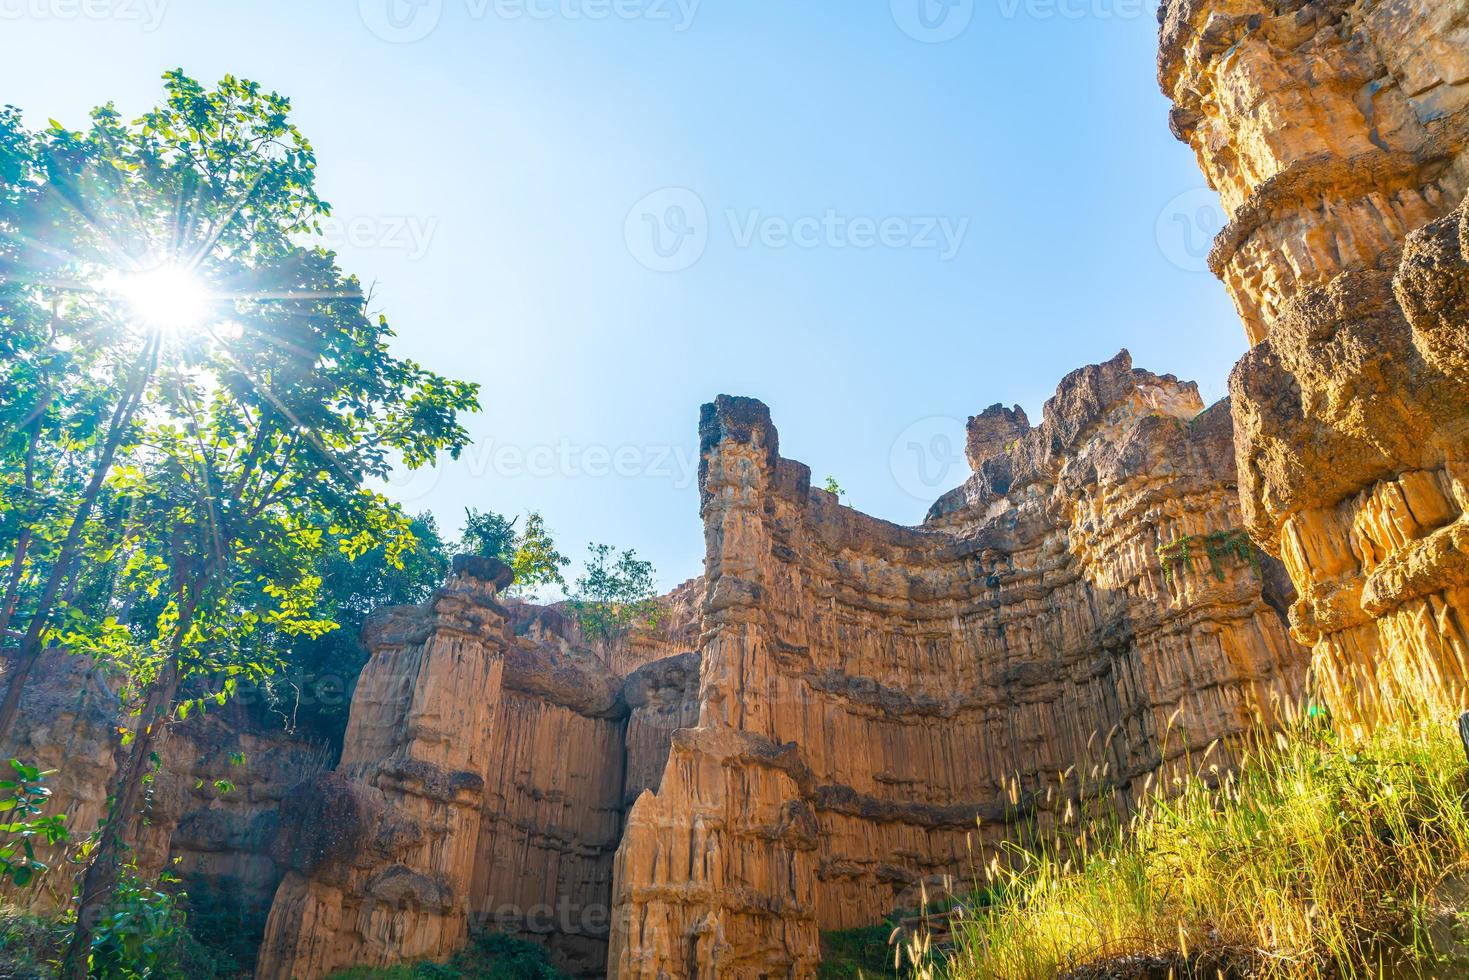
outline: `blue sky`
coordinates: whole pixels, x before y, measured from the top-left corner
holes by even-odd
[[[330,230],[344,266],[370,283],[399,334],[399,350],[441,371],[483,383],[484,413],[470,422],[478,445],[461,463],[397,481],[390,492],[454,530],[465,506],[541,514],[573,557],[593,539],[638,549],[668,586],[702,571],[703,543],[695,484],[698,406],[720,392],[757,396],[771,405],[786,454],[838,479],[859,509],[905,524],[920,521],[930,499],[963,480],[962,421],[993,402],[1021,403],[1034,419],[1064,372],[1129,348],[1139,366],[1199,381],[1208,402],[1220,397],[1246,341],[1226,295],[1201,262],[1218,210],[1186,147],[1172,139],[1154,76],[1156,22],[1148,0],[315,0],[0,0],[1,95],[40,127],[49,116],[79,128],[89,106],[110,99],[132,114],[158,99],[161,72],[175,65],[208,82],[227,72],[255,79],[293,98],[296,120],[318,149],[321,187],[339,219]]]

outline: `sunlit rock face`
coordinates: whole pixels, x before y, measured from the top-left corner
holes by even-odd
[[[1282,613],[1291,598],[1278,567],[1243,543],[1227,404],[1204,411],[1195,386],[1133,368],[1125,353],[1066,378],[1035,428],[1020,411],[996,406],[970,421],[971,481],[937,503],[923,527],[899,527],[856,512],[811,484],[808,467],[780,457],[777,432],[764,404],[725,396],[703,410],[701,488],[706,535],[706,584],[697,726],[676,732],[661,781],[632,804],[616,861],[609,975],[616,978],[814,976],[821,931],[873,923],[943,876],[970,877],[1004,840],[1050,831],[1096,795],[1128,808],[1155,781],[1184,768],[1228,764],[1241,736],[1302,697],[1306,653],[1288,638]]]
[[[1469,695],[1469,271],[1469,216],[1463,206],[1469,171],[1469,0],[1314,0],[1169,0],[1161,10],[1160,84],[1174,103],[1173,130],[1192,146],[1210,183],[1219,190],[1230,219],[1210,258],[1240,311],[1253,348],[1233,373],[1231,387],[1244,517],[1252,536],[1283,559],[1301,596],[1290,612],[1295,635],[1310,647],[1322,691],[1338,719],[1367,722],[1427,701],[1461,708]]]
[[[358,683],[338,771],[299,784],[284,805],[276,858],[290,870],[276,894],[260,955],[259,977],[309,980],[351,965],[385,965],[421,958],[443,959],[465,944],[471,928],[518,935],[548,944],[559,966],[576,975],[601,976],[607,959],[613,856],[622,832],[624,800],[658,781],[674,727],[686,724],[697,688],[698,654],[679,646],[697,633],[690,597],[702,594],[701,582],[687,583],[663,600],[664,616],[655,629],[640,630],[606,650],[587,646],[564,611],[500,598],[511,572],[497,561],[460,558],[449,581],[425,606],[388,609],[372,617],[363,637],[373,655]]]

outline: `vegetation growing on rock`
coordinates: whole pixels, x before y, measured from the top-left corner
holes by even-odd
[[[566,980],[565,976],[553,966],[544,947],[528,941],[495,934],[478,934],[472,939],[471,944],[443,963],[425,962],[378,969],[370,968],[353,968],[331,974],[326,980]]]
[[[1405,975],[1459,975],[1469,967],[1464,868],[1469,865],[1469,816],[1464,749],[1450,721],[1438,717],[1385,727],[1363,740],[1339,736],[1320,720],[1303,724],[1257,747],[1236,773],[1209,770],[1176,786],[1154,787],[1172,795],[1155,798],[1127,825],[1069,826],[1045,847],[1008,846],[981,874],[998,889],[995,903],[956,920],[957,949],[937,974],[959,980],[1118,976],[1184,974],[1303,978],[1379,975],[1387,963],[1402,967]]]
[[[1258,551],[1244,529],[1232,529],[1200,535],[1191,535],[1180,538],[1167,545],[1158,546],[1157,552],[1165,581],[1173,581],[1180,568],[1188,568],[1194,556],[1201,554],[1207,557],[1213,575],[1221,582],[1225,581],[1225,561],[1230,559],[1250,565],[1257,575],[1263,575]]]

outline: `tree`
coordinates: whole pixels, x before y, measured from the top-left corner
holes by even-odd
[[[465,525],[459,544],[460,553],[498,559],[511,567],[515,574],[515,581],[508,591],[515,596],[533,598],[541,586],[554,585],[564,588],[565,581],[561,571],[572,562],[557,550],[553,538],[539,513],[532,511],[527,516],[524,531],[516,532],[519,517],[511,519],[492,511],[482,512],[467,508]]]
[[[571,604],[573,614],[586,638],[601,642],[605,650],[609,650],[624,640],[629,631],[637,624],[656,625],[661,615],[652,564],[638,559],[632,549],[617,553],[612,545],[591,543],[584,573],[576,579]]]
[[[432,514],[420,514],[408,524],[415,543],[400,554],[398,562],[389,561],[384,544],[352,559],[331,541],[324,549],[318,573],[322,580],[321,613],[336,622],[339,628],[319,637],[296,637],[291,641],[284,669],[264,684],[264,703],[293,731],[305,731],[325,740],[339,755],[354,684],[370,656],[361,639],[361,631],[369,614],[379,608],[425,602],[448,575],[449,555]]]
[[[466,519],[459,543],[459,553],[463,554],[497,559],[510,565],[514,558],[516,538],[515,525],[519,518],[511,519],[492,511],[482,512],[472,508],[466,508]]]
[[[829,475],[825,478],[824,487],[825,491],[834,495],[840,500],[846,494],[834,476]]]
[[[554,541],[540,513],[530,512],[527,517],[525,530],[516,538],[511,564],[515,573],[514,594],[534,598],[541,586],[557,586],[564,589],[566,583],[561,571],[572,563],[556,549]]]
[[[100,914],[113,905],[125,869],[127,845],[170,721],[229,699],[245,684],[263,684],[279,671],[293,642],[324,637],[338,625],[324,614],[321,571],[333,553],[348,562],[380,549],[381,561],[398,568],[417,543],[409,519],[366,484],[387,476],[395,458],[411,469],[460,452],[468,438],[459,418],[477,407],[477,387],[444,378],[389,353],[392,332],[354,279],[341,273],[331,252],[296,241],[316,233],[329,208],[314,192],[315,160],[310,145],[289,120],[289,101],[228,76],[213,90],[171,71],[163,104],[134,123],[124,123],[110,106],[94,111],[90,131],[75,134],[57,126],[24,140],[10,119],[0,120],[0,167],[24,171],[27,187],[0,200],[2,280],[25,284],[2,295],[5,322],[21,325],[19,347],[39,367],[10,379],[41,410],[0,418],[0,452],[68,473],[51,521],[18,513],[5,544],[27,622],[0,725],[11,724],[26,674],[49,643],[105,658],[121,672],[132,714],[106,817],[85,853],[76,927],[61,973],[85,977]],[[50,394],[58,384],[77,387],[95,420],[89,430],[75,403]],[[41,481],[21,475],[18,498]],[[19,547],[26,532],[48,546]],[[102,370],[81,372],[82,356]]]

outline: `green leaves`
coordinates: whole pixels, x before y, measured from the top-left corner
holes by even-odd
[[[116,891],[99,920],[92,938],[89,975],[136,980],[158,976],[183,939],[186,918],[183,909],[186,896],[177,892],[177,878],[166,870],[155,883],[143,878],[134,864],[122,870]]]
[[[38,839],[49,847],[68,839],[63,815],[43,815],[43,809],[50,802],[51,792],[44,784],[47,777],[54,775],[55,770],[42,771],[37,767],[13,758],[8,761],[14,777],[0,781],[0,792],[8,794],[0,798],[0,877],[7,878],[17,887],[25,887],[49,870],[48,864],[35,856],[35,844]]]
[[[510,519],[496,512],[467,509],[465,526],[461,536],[460,553],[495,558],[511,566],[515,573],[515,580],[511,588],[515,595],[534,596],[540,587],[548,585],[565,586],[562,570],[572,562],[557,550],[553,538],[540,514],[532,511],[527,516],[524,530],[517,533],[516,528],[519,518]]]
[[[636,624],[656,625],[662,613],[657,597],[652,563],[637,559],[632,549],[617,554],[611,545],[593,543],[589,545],[590,556],[584,574],[577,578],[570,608],[587,638],[610,643],[620,640]]]
[[[115,798],[131,809],[160,766],[152,740],[170,719],[185,720],[283,672],[298,649],[333,635],[342,619],[325,573],[370,557],[384,569],[425,571],[411,519],[368,485],[401,464],[416,469],[469,443],[461,416],[477,409],[478,386],[446,378],[390,352],[391,327],[315,235],[330,207],[315,191],[315,152],[290,119],[290,101],[250,81],[227,76],[211,87],[171,70],[159,105],[130,122],[109,104],[93,111],[88,128],[26,131],[12,110],[0,110],[0,536],[0,643],[19,631],[27,671],[47,644],[92,657],[116,678],[133,716],[118,730],[129,758]],[[169,894],[126,874],[94,939],[79,921],[77,948],[146,970],[154,940],[137,916],[172,914]],[[29,842],[59,830],[34,811],[46,797],[39,772],[20,767],[0,803],[0,871],[26,882],[39,872]],[[150,314],[128,289],[160,273],[203,297],[184,323]],[[120,859],[129,813],[104,826],[97,847],[103,894]],[[0,714],[12,722],[25,675],[18,672]]]
[[[465,523],[460,540],[460,553],[497,559],[507,564],[512,562],[515,554],[516,536],[515,528],[518,518],[511,519],[492,511],[480,511],[467,507]]]

